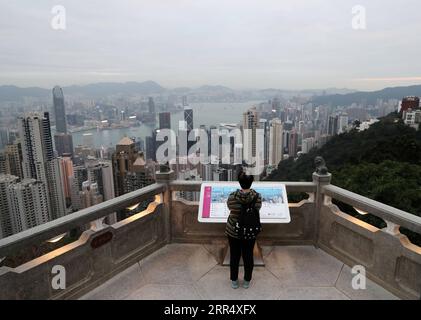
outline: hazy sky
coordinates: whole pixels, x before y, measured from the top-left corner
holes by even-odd
[[[277,88],[296,89],[342,87],[370,90],[389,86],[421,84],[421,0],[415,0],[236,0],[78,0],[0,0],[0,84],[51,87],[55,85],[83,84],[102,81],[120,82],[154,80],[167,87],[219,84],[237,88]],[[353,30],[352,25],[352,8],[356,5],[365,5],[367,30]],[[66,30],[53,30],[51,23],[53,16],[51,10],[56,4],[66,7]]]

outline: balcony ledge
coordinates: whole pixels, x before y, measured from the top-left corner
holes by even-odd
[[[255,278],[250,289],[231,290],[228,278],[228,268],[220,265],[222,253],[226,241],[224,224],[202,224],[197,219],[198,203],[180,200],[176,192],[200,192],[201,182],[185,182],[162,178],[158,183],[66,216],[4,239],[0,239],[0,259],[14,254],[22,248],[33,248],[74,228],[83,227],[95,220],[144,201],[154,199],[146,210],[120,221],[84,231],[77,240],[14,267],[0,267],[0,299],[128,299],[357,299],[419,299],[421,292],[421,248],[410,242],[399,230],[400,225],[414,232],[421,232],[421,218],[331,185],[314,174],[312,182],[286,182],[287,192],[309,194],[309,199],[290,204],[291,224],[267,224],[258,239],[263,249],[266,267],[255,267]],[[332,198],[381,217],[386,222],[387,228],[379,229],[342,212],[332,202]],[[364,290],[351,289],[352,277],[351,266],[365,266],[368,287]],[[55,290],[51,284],[55,275],[51,269],[57,265],[66,267],[66,290]]]

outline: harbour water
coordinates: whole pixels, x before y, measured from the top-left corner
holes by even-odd
[[[197,128],[201,125],[205,125],[208,127],[212,125],[217,125],[221,123],[242,123],[242,114],[248,109],[254,105],[259,103],[262,101],[250,101],[252,102],[230,103],[196,103],[189,106],[193,109],[194,123],[194,127]],[[151,135],[151,131],[155,128],[151,125],[141,124],[140,126],[136,127],[105,130],[97,130],[95,129],[87,131],[72,133],[74,146],[81,145],[83,144],[83,134],[92,134],[93,147],[97,148],[104,147],[114,147],[124,136],[140,138],[144,140],[146,136]],[[184,116],[183,112],[179,112],[175,113],[171,113],[171,125],[173,130],[178,130],[179,125],[179,121],[183,120]]]

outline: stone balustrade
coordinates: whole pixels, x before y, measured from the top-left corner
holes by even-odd
[[[409,299],[418,298],[421,293],[421,247],[411,243],[406,236],[400,233],[399,228],[401,226],[421,234],[421,218],[332,185],[328,185],[323,188],[322,192],[324,199],[321,209],[320,216],[318,246],[324,250],[350,266],[361,265],[365,267],[368,277],[398,296]],[[388,226],[382,230],[340,211],[338,207],[332,203],[332,198],[383,219]]]
[[[14,268],[0,267],[0,299],[71,299],[80,297],[136,262],[171,242],[209,244],[220,258],[225,243],[224,224],[201,224],[197,220],[198,203],[179,199],[174,195],[180,191],[200,192],[201,182],[173,181],[173,172],[157,174],[157,183],[142,189],[80,211],[4,239],[0,239],[0,257],[5,257],[20,249],[52,238],[120,210],[154,197],[146,210],[111,225],[104,224],[102,228],[88,229],[75,241]],[[331,185],[329,176],[319,176],[315,174],[312,182],[286,182],[287,193],[307,193],[310,197],[297,203],[290,203],[291,224],[266,224],[258,242],[264,245],[314,245],[334,256],[350,266],[361,265],[367,269],[367,276],[403,299],[417,299],[421,293],[421,248],[409,242],[407,238],[399,232],[399,225],[421,234],[421,218],[385,205]],[[342,212],[330,200],[336,199],[384,219],[389,226],[381,230]],[[51,268],[58,265],[65,267],[67,288],[63,290],[54,290],[51,285],[54,275]]]

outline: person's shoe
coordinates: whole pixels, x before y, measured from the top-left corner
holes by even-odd
[[[250,281],[244,281],[243,284],[243,288],[248,289],[250,285]]]
[[[239,287],[239,282],[237,279],[236,281],[232,281],[231,286],[233,289],[238,289]]]

